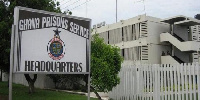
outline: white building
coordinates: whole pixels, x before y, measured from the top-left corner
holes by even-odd
[[[199,51],[200,45],[200,25],[200,21],[196,19],[183,16],[176,16],[171,18],[165,19],[161,19],[144,15],[139,15],[139,16],[126,20],[122,20],[119,22],[109,25],[94,29],[92,34],[98,34],[104,38],[105,43],[117,46],[121,48],[121,54],[124,58],[124,64],[134,64],[147,63],[153,64],[176,63],[189,63],[198,61],[198,56],[197,51]]]

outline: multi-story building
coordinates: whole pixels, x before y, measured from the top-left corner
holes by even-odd
[[[144,15],[139,15],[139,16],[126,20],[122,20],[119,22],[94,29],[92,34],[99,34],[103,38],[105,43],[112,45],[118,46],[121,50],[121,54],[124,58],[124,64],[134,64],[147,63],[153,64],[176,63],[190,63],[198,61],[198,54],[200,46],[200,25],[200,21],[196,19],[183,16],[177,16],[170,18],[165,19],[161,19]]]

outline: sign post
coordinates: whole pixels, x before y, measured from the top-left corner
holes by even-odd
[[[88,100],[90,100],[90,74],[88,74]]]
[[[22,7],[15,7],[14,12],[14,25],[17,27],[13,31],[13,36],[12,38],[14,42],[13,46],[11,44],[11,52],[14,53],[10,55],[11,59],[14,58],[14,63],[11,67],[11,71],[10,76],[10,85],[12,81],[12,73],[27,74],[88,74],[88,89],[90,88],[90,31],[91,19],[65,15],[63,14],[50,12],[28,8]],[[12,100],[11,94],[12,96],[12,86],[9,90],[9,96]],[[90,91],[88,90],[88,97]]]
[[[11,44],[10,57],[10,67],[9,80],[9,100],[12,100],[12,80],[13,74],[12,76],[13,70],[13,56],[14,52],[13,51],[14,41],[14,37],[15,25],[12,25],[12,29],[11,38]]]

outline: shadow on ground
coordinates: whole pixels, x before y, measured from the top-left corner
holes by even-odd
[[[0,95],[0,100],[8,100],[8,96],[6,95]]]

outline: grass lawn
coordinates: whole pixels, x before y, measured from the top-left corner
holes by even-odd
[[[13,100],[87,100],[87,96],[81,95],[71,94],[63,92],[52,91],[39,89],[36,89],[34,94],[28,94],[28,87],[21,85],[17,84],[13,84]],[[4,99],[8,97],[8,89],[7,84],[9,83],[5,82],[0,82],[0,100],[6,100],[8,99]],[[92,98],[89,100],[97,100],[99,99]]]

